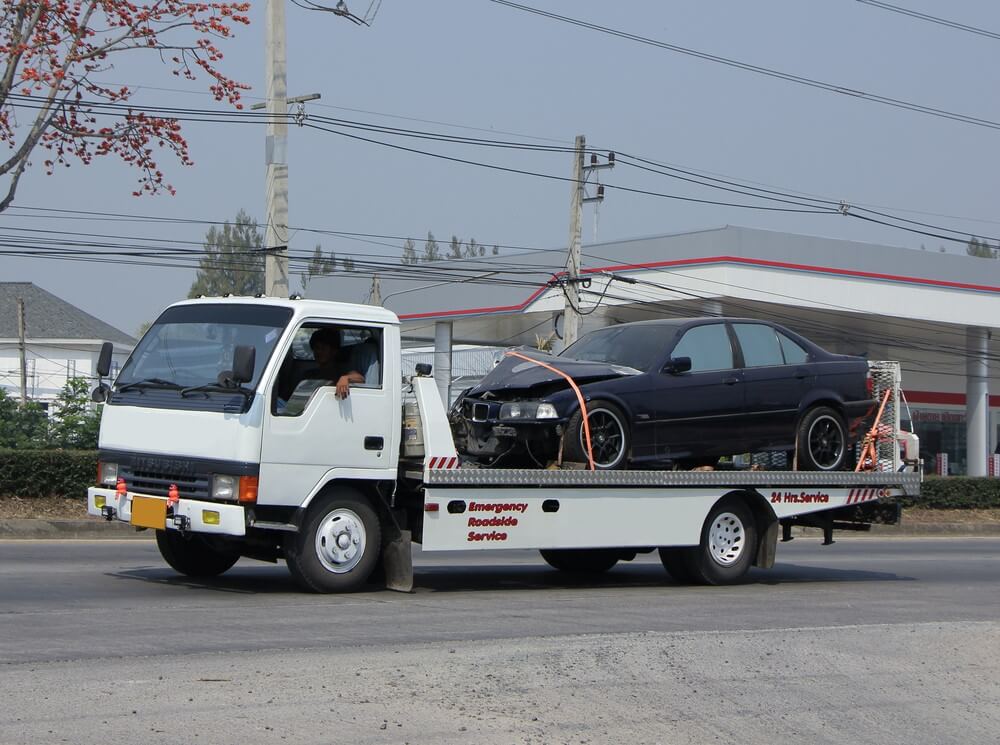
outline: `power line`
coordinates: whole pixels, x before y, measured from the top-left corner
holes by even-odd
[[[926,14],[910,9],[877,0],[858,0],[858,2],[889,11],[901,14],[940,25],[994,39],[1000,40],[1000,34],[992,31],[946,19]]]
[[[524,12],[642,44],[677,53],[796,84],[823,90],[901,109],[990,129],[1000,129],[1000,122],[928,106],[896,98],[866,92],[861,90],[760,66],[646,37],[594,23],[506,0],[488,0],[491,2]]]

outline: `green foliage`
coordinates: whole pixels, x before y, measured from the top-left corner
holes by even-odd
[[[234,224],[226,222],[220,231],[216,226],[209,227],[204,244],[204,255],[200,260],[196,278],[189,291],[188,297],[195,297],[199,295],[216,296],[228,293],[238,295],[253,295],[264,291],[264,267],[265,261],[263,236],[256,223],[241,209]]]
[[[917,497],[899,498],[904,507],[917,507],[935,509],[1000,509],[1000,479],[990,478],[948,477],[941,478],[927,477],[921,487],[921,494]]]
[[[972,237],[969,241],[966,247],[966,255],[985,258],[996,258],[1000,257],[1000,251],[990,246],[987,241]]]
[[[461,242],[457,236],[453,235],[451,238],[449,245],[449,253],[447,257],[449,259],[459,259],[463,258],[463,250]]]
[[[88,449],[97,447],[101,416],[104,407],[93,405],[90,399],[90,384],[86,378],[73,378],[68,380],[57,398],[55,412],[49,425],[48,446],[65,449]]]
[[[16,496],[22,498],[32,498],[56,496],[84,498],[87,487],[94,484],[96,476],[97,452],[92,450],[81,451],[67,450],[0,450],[0,496]]]
[[[23,408],[17,399],[10,396],[4,389],[0,388],[0,448],[23,448],[46,447],[48,423],[45,411],[38,403],[29,401]]]
[[[422,257],[422,261],[427,262],[432,262],[439,261],[443,258],[436,240],[432,232],[428,231],[427,238],[424,245],[424,252]]]
[[[412,265],[418,263],[418,257],[416,252],[415,245],[412,239],[407,239],[404,244],[401,259],[401,263],[405,265]]]
[[[90,384],[86,378],[74,378],[66,382],[48,416],[43,408],[36,402],[30,402],[23,407],[0,388],[0,448],[32,449],[37,448],[97,448],[101,409],[90,402]]]
[[[325,256],[320,245],[318,243],[314,249],[306,268],[305,272],[300,275],[303,291],[307,289],[309,284],[314,277],[321,276],[326,276],[335,272],[337,263],[336,254],[332,251],[329,256]]]

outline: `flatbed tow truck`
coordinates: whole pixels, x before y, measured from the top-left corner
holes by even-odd
[[[790,540],[793,525],[816,527],[830,544],[835,530],[868,530],[872,523],[898,523],[900,496],[918,494],[921,481],[915,436],[899,431],[899,371],[895,363],[871,363],[885,414],[872,432],[871,471],[808,472],[783,470],[615,471],[480,468],[463,462],[455,450],[447,415],[429,368],[403,381],[398,317],[380,307],[310,300],[230,297],[197,299],[169,306],[144,336],[112,387],[102,382],[93,397],[104,402],[97,485],[88,489],[88,514],[154,531],[161,554],[172,568],[191,577],[225,573],[240,557],[286,562],[294,578],[308,591],[352,592],[378,576],[393,590],[412,590],[411,541],[428,551],[536,549],[553,568],[572,573],[599,573],[641,553],[657,551],[667,572],[680,583],[727,584],[740,581],[752,566],[771,568],[779,539]],[[332,385],[295,383],[311,360],[306,349],[310,335],[327,326],[342,335],[346,353],[365,352],[364,382],[355,384],[343,399]],[[219,369],[221,359],[226,367],[214,381],[185,386],[177,379]],[[109,354],[97,365],[101,377],[108,375]]]

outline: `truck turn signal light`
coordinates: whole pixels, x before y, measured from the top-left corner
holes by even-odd
[[[258,494],[258,484],[259,480],[257,476],[240,476],[239,483],[238,501],[241,503],[256,503]]]

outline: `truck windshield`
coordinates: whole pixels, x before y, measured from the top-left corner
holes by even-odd
[[[251,389],[255,388],[282,332],[291,318],[292,310],[288,308],[242,304],[200,304],[167,308],[143,337],[115,381],[116,388],[143,386],[159,388],[181,388],[215,383],[220,373],[232,368],[234,349],[242,345],[256,347],[254,378],[246,385]]]

